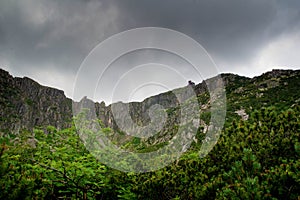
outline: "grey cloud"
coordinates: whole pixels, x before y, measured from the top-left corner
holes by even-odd
[[[106,5],[102,2],[92,1],[49,1],[25,0],[23,1],[2,1],[0,7],[0,28],[4,34],[0,36],[3,41],[1,45],[2,47],[0,51],[4,51],[5,56],[9,58],[15,64],[22,68],[22,64],[42,67],[44,63],[50,63],[58,68],[63,68],[68,72],[74,71],[74,68],[78,68],[81,62],[88,53],[95,45],[114,32],[113,21],[117,12]],[[103,20],[107,15],[108,19]]]
[[[162,0],[46,0],[12,0],[10,1],[0,1],[0,66],[9,63],[12,71],[17,71],[21,74],[34,74],[35,70],[53,71],[66,75],[66,82],[72,81],[68,74],[74,77],[82,61],[96,45],[113,34],[133,28],[155,26],[173,29],[184,33],[192,37],[207,49],[217,63],[227,63],[226,67],[220,65],[221,71],[231,71],[237,73],[236,69],[228,66],[250,63],[260,50],[277,38],[295,32],[300,32],[300,0],[253,0],[249,1],[233,0]],[[121,73],[122,69],[115,69],[116,74]],[[49,85],[56,86],[57,84],[49,81]],[[69,89],[68,96],[72,95]]]
[[[172,0],[158,1],[160,0],[144,1],[136,1],[124,0],[122,1],[117,1],[126,20],[131,22],[130,27],[151,26],[161,26],[177,30],[187,34],[194,38],[199,42],[212,54],[216,57],[223,60],[236,61],[240,60],[244,61],[252,58],[254,53],[260,48],[279,34],[272,29],[279,29],[277,24],[279,20],[277,14],[284,5],[278,6],[275,1],[265,0],[242,1],[238,0],[232,0],[222,1],[214,0],[210,1],[200,0],[176,1]],[[282,29],[289,27],[280,27]],[[126,24],[125,19],[123,24]]]

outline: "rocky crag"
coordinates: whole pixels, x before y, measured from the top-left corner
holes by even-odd
[[[31,130],[35,127],[45,127],[50,125],[60,129],[72,126],[72,103],[78,108],[85,103],[91,103],[95,105],[95,111],[98,118],[102,121],[104,126],[109,127],[120,132],[119,128],[113,117],[112,105],[105,106],[104,102],[100,103],[95,103],[85,98],[77,103],[66,97],[63,91],[48,87],[43,86],[31,79],[26,77],[22,78],[12,76],[4,70],[0,69],[0,126],[1,134],[11,132],[16,133],[21,129]],[[227,112],[226,121],[229,122],[236,117],[240,117],[246,120],[249,113],[264,106],[275,106],[279,108],[289,107],[299,103],[300,99],[300,70],[274,70],[257,77],[251,78],[244,77],[232,74],[221,74],[226,90]],[[129,111],[131,117],[134,123],[144,126],[148,124],[150,120],[148,109],[157,104],[163,106],[167,112],[167,123],[174,127],[178,121],[179,114],[178,109],[179,103],[173,91],[169,91],[146,99],[142,102],[136,102],[128,103]],[[200,124],[204,129],[208,127],[210,116],[210,97],[206,85],[206,81],[213,81],[214,78],[195,85],[191,81],[187,87],[193,87],[199,103],[201,111]],[[173,136],[172,130],[166,128],[161,134],[162,141]],[[159,141],[159,137],[155,139]]]
[[[21,78],[17,77],[13,77],[7,72],[1,69],[0,70],[0,126],[2,132],[17,132],[23,129],[31,130],[35,127],[44,127],[50,125],[60,128],[64,128],[70,126],[72,117],[72,109],[71,111],[72,100],[66,97],[63,91],[48,87],[43,86],[28,77]]]

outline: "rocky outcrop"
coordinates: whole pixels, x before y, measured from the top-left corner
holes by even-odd
[[[21,129],[25,129],[30,130],[36,126],[44,127],[50,125],[54,126],[60,129],[68,127],[71,125],[72,111],[71,107],[72,103],[71,99],[66,98],[63,91],[48,87],[42,86],[31,79],[26,77],[23,78],[13,77],[7,72],[0,69],[0,94],[1,92],[0,107],[1,111],[0,118],[0,126],[2,131],[10,131],[17,132]]]
[[[26,77],[23,78],[13,77],[6,71],[0,69],[0,128],[1,132],[17,132],[21,129],[25,129],[30,130],[35,127],[44,127],[50,125],[60,129],[71,126],[72,122],[72,100],[66,97],[63,91],[48,87],[43,86],[31,79]],[[221,74],[226,89],[227,101],[227,111],[229,116],[239,110],[243,110],[243,116],[249,115],[249,110],[255,108],[276,103],[277,101],[287,105],[297,103],[296,100],[300,98],[299,89],[299,84],[300,70],[274,70],[257,77],[251,78],[244,77],[232,74]],[[166,125],[176,125],[180,117],[180,113],[177,109],[180,102],[175,94],[184,92],[183,87],[175,90],[150,97],[141,102],[124,103],[128,108],[128,114],[134,123],[140,126],[147,126],[151,120],[151,108],[156,105],[160,105],[167,114]],[[80,102],[73,102],[73,107],[75,110],[83,106],[85,102],[92,105],[98,118],[102,121],[104,126],[113,128],[115,131],[120,128],[114,119],[113,107],[118,104],[107,105],[103,102],[99,103],[95,103],[85,98]],[[211,100],[208,92],[207,83],[210,85],[210,89],[217,88],[221,83],[214,77],[198,84],[187,83],[187,87],[191,87],[195,93],[200,104],[200,108],[208,112],[210,108],[209,104]],[[172,131],[177,132],[173,129],[169,129],[165,127],[161,135],[168,134],[168,138],[172,136]],[[204,120],[200,123],[205,127]],[[290,93],[288,100],[286,93]]]

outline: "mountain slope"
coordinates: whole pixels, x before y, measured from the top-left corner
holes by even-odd
[[[21,129],[27,129],[29,130],[36,126],[44,126],[51,125],[60,128],[64,128],[70,126],[72,114],[71,107],[72,103],[71,99],[66,98],[63,91],[48,87],[42,86],[31,79],[26,77],[23,78],[13,77],[7,72],[0,69],[0,108],[1,112],[0,117],[0,126],[2,131],[6,132],[10,131],[17,132]]]
[[[21,78],[13,77],[7,72],[0,69],[0,128],[2,132],[18,132],[19,129],[26,129],[30,130],[36,126],[44,127],[50,125],[60,129],[71,126],[72,116],[72,100],[66,97],[63,91],[41,85],[27,77]],[[265,106],[275,106],[279,109],[287,108],[295,104],[299,104],[300,98],[300,70],[273,70],[273,71],[265,73],[258,77],[250,78],[232,74],[221,74],[226,88],[227,104],[227,121],[231,121],[238,116],[247,119],[247,113]],[[147,110],[152,106],[156,104],[164,106],[167,110],[169,123],[175,123],[178,118],[178,112],[175,112],[179,105],[178,101],[172,91],[146,98],[143,102],[135,102],[129,103],[130,114],[134,122],[141,125],[147,125],[150,119]],[[199,102],[201,103],[202,113],[201,117],[202,125],[207,125],[210,119],[209,96],[205,82],[193,86]],[[118,127],[114,120],[111,105],[107,106],[103,103],[95,103],[95,110],[97,115],[101,120],[105,126],[118,130]],[[84,98],[81,103],[88,100]],[[77,103],[74,102],[76,108]]]

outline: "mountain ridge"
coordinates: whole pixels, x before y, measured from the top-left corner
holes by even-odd
[[[2,132],[17,132],[21,129],[25,129],[30,130],[37,126],[42,127],[50,125],[60,129],[70,127],[72,123],[72,103],[79,103],[65,96],[64,91],[54,88],[41,85],[37,82],[27,77],[14,77],[4,70],[0,68],[0,92],[1,96],[0,103],[0,107],[2,111],[0,117],[0,128]],[[238,116],[237,111],[244,109],[247,114],[250,108],[256,105],[243,105],[243,103],[250,103],[242,97],[253,98],[253,94],[258,99],[262,99],[268,92],[273,88],[280,88],[280,93],[284,86],[295,89],[300,86],[298,82],[300,75],[300,70],[272,70],[261,75],[251,78],[235,74],[227,73],[221,74],[226,91],[229,109],[226,111],[231,115]],[[167,92],[152,96],[147,98],[141,102],[133,102],[127,103],[132,110],[131,114],[136,123],[146,124],[150,121],[147,111],[153,104],[158,104],[170,109],[179,104],[171,90]],[[111,104],[106,106],[104,102],[93,102],[97,115],[106,127],[110,127],[114,129],[118,129],[112,115],[111,108]],[[205,106],[209,100],[209,96],[205,82],[215,79],[213,77],[193,86],[194,90],[198,98],[199,103],[202,100]],[[265,104],[263,101],[257,104],[261,106],[272,105],[273,99]],[[293,96],[296,104],[300,95],[294,92]],[[293,103],[292,101],[282,103],[287,105]]]

